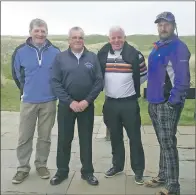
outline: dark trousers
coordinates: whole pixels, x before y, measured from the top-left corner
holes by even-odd
[[[127,98],[115,99],[107,98],[104,104],[103,111],[104,117],[104,121],[106,125],[110,130],[111,142],[113,158],[113,165],[116,169],[120,170],[124,170],[125,158],[125,151],[123,137],[123,125],[126,131],[129,138],[130,148],[130,153],[131,167],[136,175],[143,175],[143,173],[145,166],[144,152],[141,140],[141,133],[140,129],[141,125],[140,110],[139,105],[137,100],[132,100],[131,98]]]
[[[159,172],[158,176],[166,181],[166,187],[169,192],[178,193],[180,192],[180,186],[178,181],[179,177],[179,160],[177,146],[177,140],[176,135],[177,129],[177,125],[180,118],[181,112],[184,106],[180,106],[180,105],[173,109],[169,108],[169,107],[166,102],[162,104],[149,104],[148,111],[154,127],[158,141],[160,145],[160,155],[159,168]]]
[[[78,126],[79,141],[80,149],[80,158],[82,166],[81,171],[82,174],[84,175],[89,173],[93,173],[94,171],[92,163],[92,138],[94,122],[94,104],[90,104],[83,112],[76,113],[71,110],[68,105],[62,104],[60,103],[58,106],[58,112],[57,116],[58,124],[58,136],[57,159],[57,164],[58,172],[61,174],[68,174],[69,170],[69,166],[71,150],[71,146],[74,135],[74,127],[76,118],[77,118]]]

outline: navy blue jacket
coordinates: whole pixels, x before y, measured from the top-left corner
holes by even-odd
[[[52,87],[55,94],[59,99],[60,103],[66,104],[70,104],[73,100],[77,101],[86,100],[89,104],[93,103],[101,91],[103,87],[103,79],[100,65],[98,61],[97,57],[95,53],[88,51],[85,47],[82,55],[79,60],[72,52],[70,48],[65,51],[58,54],[55,59],[52,69]]]

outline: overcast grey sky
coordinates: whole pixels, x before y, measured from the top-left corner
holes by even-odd
[[[43,19],[47,22],[49,29],[49,34],[66,34],[70,28],[77,25],[83,28],[86,34],[108,34],[108,29],[114,25],[119,25],[123,27],[127,35],[134,34],[157,34],[157,30],[154,21],[157,14],[164,11],[170,11],[175,15],[178,27],[179,35],[195,35],[195,3],[193,2],[153,2],[125,2],[105,2],[101,1],[97,2],[40,2],[22,2],[1,2],[1,35],[28,35],[29,23],[34,18],[39,18]]]

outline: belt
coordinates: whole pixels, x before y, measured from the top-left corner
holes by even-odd
[[[136,94],[131,96],[120,98],[114,98],[106,96],[106,100],[118,100],[116,101],[125,100],[137,100],[137,95]]]

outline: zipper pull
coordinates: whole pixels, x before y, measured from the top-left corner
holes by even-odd
[[[41,66],[41,60],[39,60],[39,66]]]

